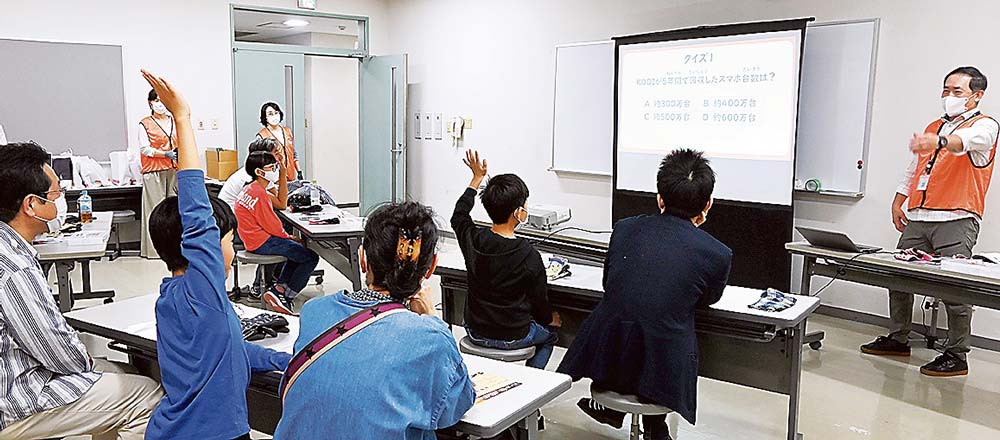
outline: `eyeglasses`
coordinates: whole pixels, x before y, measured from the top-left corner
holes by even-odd
[[[38,195],[40,196],[44,196],[43,198],[47,199],[50,194],[56,193],[60,196],[57,197],[57,199],[60,197],[65,197],[66,193],[66,189],[62,188],[59,188],[61,189],[46,191],[45,193]]]

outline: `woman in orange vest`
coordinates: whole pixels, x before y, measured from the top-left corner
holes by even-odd
[[[964,255],[970,258],[977,241],[995,160],[997,140],[1000,124],[994,119],[983,114],[978,107],[987,87],[987,79],[976,67],[956,68],[945,77],[941,97],[944,114],[930,123],[922,133],[915,133],[908,143],[913,157],[898,187],[892,206],[892,219],[895,226],[902,234],[897,245],[899,249],[915,248],[925,252],[947,256]],[[967,355],[970,350],[972,306],[944,300],[948,321],[948,336],[943,353],[919,370],[925,375],[939,377],[968,375]],[[908,337],[911,330],[914,298],[909,292],[889,291],[889,307],[892,332],[860,347],[863,353],[887,356],[910,356]]]
[[[139,134],[140,148],[140,157],[143,180],[141,245],[140,256],[147,258],[159,258],[152,244],[148,227],[148,219],[151,212],[165,197],[177,195],[176,165],[177,155],[175,143],[176,133],[173,119],[159,99],[155,91],[151,89],[148,95],[148,103],[152,114],[143,118],[140,122],[142,129]]]
[[[260,116],[260,123],[264,126],[257,134],[257,138],[267,138],[274,139],[277,144],[275,155],[285,173],[287,181],[293,181],[298,178],[299,168],[299,164],[294,149],[294,140],[291,129],[288,127],[281,125],[284,117],[283,112],[277,104],[273,102],[267,102],[261,107]]]

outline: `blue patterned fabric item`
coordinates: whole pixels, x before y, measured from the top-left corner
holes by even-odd
[[[777,290],[769,288],[761,294],[761,298],[754,303],[748,306],[749,308],[769,312],[779,312],[787,309],[795,305],[796,299],[793,297]]]

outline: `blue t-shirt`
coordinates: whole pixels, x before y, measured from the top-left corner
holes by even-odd
[[[319,358],[299,376],[285,397],[283,414],[274,436],[275,440],[324,439],[382,440],[386,439],[435,440],[435,430],[455,425],[474,403],[475,394],[473,385],[452,335],[445,324],[438,318],[406,312],[385,317],[351,336]],[[299,336],[295,344],[296,351],[345,318],[377,303],[357,301],[340,292],[335,295],[311,299],[301,310]]]
[[[226,274],[222,255],[220,235],[205,186],[203,171],[197,170],[184,170],[177,173],[179,207],[183,229],[181,249],[189,264],[184,275],[163,279],[156,305],[158,361],[166,394],[151,416],[146,432],[146,439],[169,439],[230,440],[249,433],[246,393],[251,372],[285,370],[291,355],[274,351],[243,340],[239,320],[226,294],[225,285]]]

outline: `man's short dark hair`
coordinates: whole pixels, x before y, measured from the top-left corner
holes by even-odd
[[[277,144],[274,139],[270,138],[258,138],[253,141],[249,144],[248,150],[248,154],[251,154],[255,152],[260,151],[271,153],[274,149]]]
[[[279,113],[282,122],[284,118],[284,114],[278,104],[274,102],[267,102],[262,105],[260,112],[260,122],[263,126],[267,127],[268,125],[266,115],[266,111],[268,108],[272,108]]]
[[[988,83],[987,79],[983,73],[978,68],[970,66],[963,66],[955,69],[947,74],[944,79],[944,82],[947,82],[947,78],[955,74],[962,74],[970,76],[970,81],[969,85],[972,92],[985,91],[987,87]]]
[[[257,176],[255,170],[263,168],[271,164],[277,163],[277,161],[273,154],[268,151],[256,151],[248,154],[245,164],[245,170],[250,177],[256,179]]]
[[[688,219],[698,216],[704,210],[710,199],[714,189],[715,179],[715,174],[702,153],[689,149],[679,149],[672,152],[663,159],[657,174],[657,190],[664,203],[665,208],[664,213]]]
[[[50,155],[40,146],[31,141],[27,143],[13,143],[0,146],[0,202],[0,221],[7,223],[13,220],[21,208],[24,198],[32,194],[45,198],[52,183],[42,167],[50,162]]]
[[[481,201],[491,220],[495,224],[504,224],[517,209],[523,207],[529,196],[529,191],[524,181],[515,174],[502,174],[490,178],[485,188],[480,195]]]
[[[188,268],[188,260],[182,255],[181,246],[181,241],[183,230],[177,196],[169,196],[156,206],[150,214],[148,225],[149,229],[157,232],[150,235],[153,246],[170,271],[182,270]],[[219,228],[220,243],[222,238],[231,231],[235,231],[237,227],[237,219],[229,205],[216,197],[209,196],[211,206],[216,223]]]

